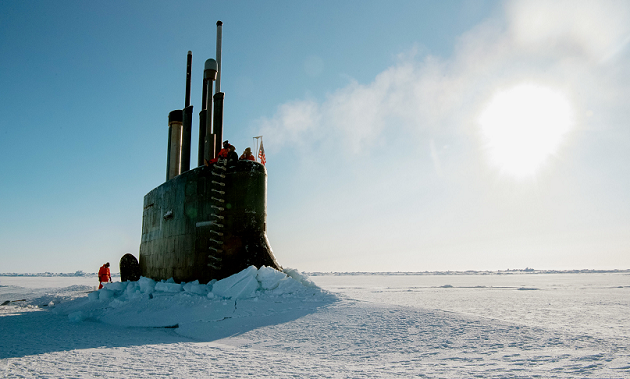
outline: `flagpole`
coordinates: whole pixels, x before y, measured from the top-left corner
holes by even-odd
[[[259,139],[262,139],[262,135],[258,136],[252,138],[255,140],[256,148],[256,152],[255,156],[256,162],[258,162],[259,144]]]
[[[258,142],[257,144],[258,140],[255,138],[257,137],[253,137],[253,142],[255,147],[255,151],[254,155],[256,163],[258,160],[257,161],[258,148]]]

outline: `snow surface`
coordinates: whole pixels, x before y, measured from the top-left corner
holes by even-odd
[[[223,280],[205,285],[194,283],[157,282],[143,277],[139,282],[114,283],[94,292],[94,278],[67,278],[66,287],[51,286],[51,278],[41,278],[39,288],[33,279],[0,277],[0,302],[22,299],[0,307],[0,373],[6,377],[300,377],[532,377],[575,377],[630,378],[630,274],[443,275],[344,275],[306,277],[295,270],[278,271],[265,267],[252,267]]]

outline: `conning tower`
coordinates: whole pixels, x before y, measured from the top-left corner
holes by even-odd
[[[198,280],[203,283],[231,275],[251,265],[281,268],[276,261],[266,235],[266,204],[267,172],[264,165],[255,161],[242,160],[228,164],[226,160],[207,166],[203,163],[217,157],[223,138],[223,111],[224,93],[220,91],[222,24],[220,20],[217,24],[217,57],[205,61],[202,97],[202,109],[199,115],[199,140],[198,167],[190,170],[192,111],[193,107],[190,103],[190,88],[192,53],[188,51],[185,106],[183,110],[175,110],[169,113],[166,182],[145,195],[139,261],[141,275],[157,280],[173,278],[177,282]],[[213,83],[216,79],[216,93],[212,95]]]

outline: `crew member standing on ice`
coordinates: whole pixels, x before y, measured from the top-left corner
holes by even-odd
[[[98,273],[99,281],[99,289],[103,288],[103,283],[111,283],[111,276],[109,266],[110,268],[110,263],[108,262],[101,266]]]
[[[205,160],[205,165],[208,166],[217,162],[219,158],[223,159],[227,159],[228,157],[229,150],[229,146],[231,146],[227,140],[223,142],[223,147],[218,154],[217,157],[209,161]]]
[[[255,159],[251,152],[251,148],[249,147],[247,147],[239,159],[242,160],[246,160],[255,161]]]

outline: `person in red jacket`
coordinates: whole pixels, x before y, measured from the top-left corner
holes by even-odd
[[[217,157],[209,161],[204,159],[204,163],[206,167],[207,166],[217,163],[217,162],[219,158],[224,159],[226,159],[230,150],[229,147],[231,146],[227,140],[223,142],[223,147],[218,154]]]
[[[111,276],[109,266],[110,268],[110,263],[108,262],[101,266],[98,273],[99,281],[99,289],[103,288],[103,283],[113,282],[111,280]]]
[[[248,146],[240,157],[239,160],[246,160],[255,161],[255,157],[252,155],[250,146],[249,148]]]

